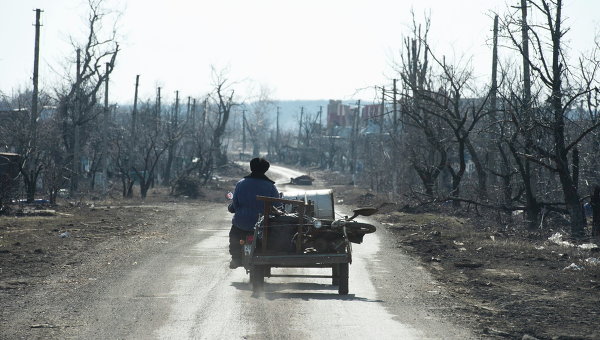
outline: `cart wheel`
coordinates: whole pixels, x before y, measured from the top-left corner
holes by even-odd
[[[349,264],[347,263],[343,263],[339,264],[339,282],[338,293],[341,295],[347,295],[349,291],[349,287],[348,289],[349,283]]]
[[[336,286],[339,285],[339,264],[334,264],[332,267],[332,285]]]
[[[252,286],[253,292],[259,292],[263,290],[264,286],[264,274],[265,268],[261,266],[256,265],[258,266],[253,266],[250,271],[250,279]]]

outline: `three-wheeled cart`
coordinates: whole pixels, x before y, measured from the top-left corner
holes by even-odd
[[[349,293],[349,265],[352,261],[352,243],[360,243],[364,234],[376,231],[375,227],[369,224],[354,221],[353,218],[359,215],[370,215],[377,210],[370,208],[355,210],[354,216],[337,220],[316,218],[314,204],[309,200],[286,199],[257,196],[257,199],[264,202],[264,212],[256,225],[253,236],[248,236],[243,245],[242,263],[245,269],[249,273],[253,291],[257,292],[263,289],[265,277],[288,277],[331,278],[332,285],[338,285],[338,294],[345,295]],[[281,274],[272,274],[271,268],[283,268],[289,267],[300,268],[331,268],[331,275]],[[275,215],[272,210],[273,205],[285,205],[287,213]]]

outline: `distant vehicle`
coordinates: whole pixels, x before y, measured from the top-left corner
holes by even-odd
[[[312,183],[314,180],[315,179],[307,175],[303,175],[293,178],[291,178],[291,184],[300,185],[312,185]]]

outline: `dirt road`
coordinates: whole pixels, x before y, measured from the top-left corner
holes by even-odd
[[[243,268],[228,269],[227,237],[231,217],[222,204],[178,204],[170,203],[142,208],[153,211],[151,225],[135,237],[109,239],[88,250],[89,256],[81,259],[81,264],[54,274],[30,292],[7,304],[11,308],[3,310],[0,338],[147,339],[363,339],[373,337],[381,339],[463,339],[473,337],[469,331],[448,321],[444,314],[453,308],[451,301],[445,297],[443,290],[416,261],[409,257],[388,240],[384,229],[365,237],[365,242],[354,247],[354,260],[350,268],[350,294],[342,297],[329,283],[331,279],[267,278],[264,294],[254,296]],[[282,176],[277,176],[279,185],[283,185]]]
[[[68,327],[65,334],[73,338],[192,339],[362,339],[372,336],[384,339],[464,338],[465,332],[444,323],[427,310],[433,306],[418,305],[418,293],[429,294],[437,289],[424,272],[408,258],[383,256],[379,236],[369,237],[364,244],[355,247],[355,258],[350,271],[350,296],[339,296],[327,279],[295,279],[289,278],[267,279],[264,295],[254,297],[244,269],[229,270],[227,266],[228,255],[225,247],[230,216],[222,212],[222,206],[212,206],[202,213],[188,215],[192,220],[179,220],[176,224],[187,224],[189,229],[176,241],[170,241],[145,258],[133,259],[136,263],[130,271],[106,280],[98,291],[91,291],[87,301],[92,304],[82,310],[75,327]],[[393,278],[410,272],[411,280],[404,278],[402,284]],[[414,318],[407,323],[398,321],[408,315]],[[381,295],[396,296],[395,300],[382,299]]]

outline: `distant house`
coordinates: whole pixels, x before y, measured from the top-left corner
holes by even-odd
[[[378,130],[382,124],[384,115],[382,104],[365,104],[360,107],[360,114],[358,114],[358,106],[352,106],[344,103],[340,100],[330,100],[327,109],[327,131],[331,134],[342,136],[347,129],[351,129],[354,124],[358,124],[358,128],[361,134],[364,130],[367,133],[379,133],[382,131],[374,131],[375,126]],[[354,120],[358,117],[358,121]],[[342,133],[338,135],[336,132]]]
[[[327,128],[330,132],[334,127],[339,126],[345,127],[346,126],[351,126],[354,118],[354,113],[350,105],[343,104],[341,100],[329,100],[329,104],[327,106]]]
[[[384,113],[383,111],[382,104],[367,104],[369,105],[364,105],[361,110],[361,119],[365,121],[378,121],[382,118]]]

